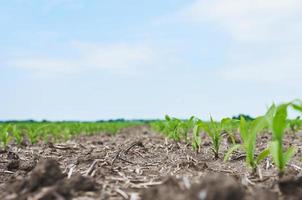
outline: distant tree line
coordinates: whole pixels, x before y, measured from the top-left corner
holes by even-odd
[[[236,116],[231,117],[233,118],[231,119],[240,120],[242,116],[246,121],[251,121],[255,119],[256,118],[249,116],[251,115],[242,114],[240,114]]]

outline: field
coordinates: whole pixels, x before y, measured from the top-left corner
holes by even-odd
[[[0,123],[1,138],[0,167],[0,199],[127,199],[136,200],[203,199],[302,199],[302,151],[302,122],[299,117],[290,120],[288,114],[289,110],[293,110],[301,116],[302,106],[301,100],[288,103],[271,106],[264,115],[254,119],[242,115],[236,118],[225,118],[220,121],[214,121],[211,117],[207,122],[192,116],[188,121],[166,116],[165,120],[144,122],[134,121],[88,123],[70,122],[41,122],[37,123],[25,122]]]

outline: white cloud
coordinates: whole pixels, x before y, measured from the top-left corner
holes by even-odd
[[[197,0],[181,11],[179,16],[187,23],[208,24],[225,34],[230,36],[229,47],[226,53],[228,56],[218,73],[226,80],[244,81],[248,81],[261,84],[266,83],[279,83],[302,84],[301,73],[302,75],[302,19],[302,14],[300,10],[302,6],[302,1],[298,0]]]
[[[217,26],[222,27],[232,35],[234,39],[243,42],[256,42],[268,40],[278,37],[289,29],[293,28],[297,24],[301,24],[300,20],[302,16],[300,9],[302,5],[302,1],[297,0],[226,0],[198,0],[183,10],[182,15],[188,20],[194,22],[210,22]]]
[[[49,56],[49,52],[43,52],[47,55],[42,55],[39,53],[32,55],[11,57],[6,63],[7,66],[23,69],[36,73],[42,74],[45,73],[70,73],[97,70],[113,71],[128,70],[134,70],[145,67],[148,67],[159,59],[161,55],[154,48],[147,44],[118,44],[102,45],[76,42],[68,46],[67,50],[61,53],[57,53],[53,56]],[[57,47],[58,52],[61,50]]]

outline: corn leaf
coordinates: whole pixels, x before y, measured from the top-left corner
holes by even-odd
[[[194,150],[196,150],[200,147],[201,143],[200,131],[202,126],[201,124],[202,124],[201,122],[197,122],[193,129],[193,137],[192,146]]]
[[[273,118],[277,108],[275,104],[272,104],[266,113],[265,116],[266,119],[270,128],[271,130],[272,128],[272,126]]]
[[[165,115],[165,119],[166,121],[170,121],[172,119],[167,115]]]
[[[224,160],[224,162],[228,161],[233,153],[235,151],[241,147],[241,145],[240,144],[236,144],[234,145],[229,149],[225,155]]]
[[[257,118],[252,122],[251,129],[251,130],[250,134],[255,135],[256,135],[267,126],[267,119],[266,121],[265,117],[262,116]]]
[[[241,116],[240,123],[240,133],[242,140],[243,138],[244,143],[246,143],[248,139],[247,136],[248,138],[248,130],[247,126],[246,121],[243,116],[242,118]]]
[[[283,155],[284,163],[287,164],[292,157],[296,154],[296,148],[292,147],[289,147],[285,153]]]
[[[302,104],[300,105],[294,103],[292,104],[291,104],[294,109],[298,111],[302,112]]]
[[[283,154],[282,149],[280,149],[280,146],[279,141],[275,141],[271,142],[270,148],[270,152],[272,156],[274,162],[280,171],[283,171],[284,169]]]
[[[256,164],[258,164],[267,157],[268,157],[270,153],[270,149],[268,148],[267,148],[261,152],[257,157],[256,160]]]
[[[283,104],[279,106],[278,106],[275,114],[273,120],[272,126],[273,130],[272,129],[273,133],[274,139],[281,141],[283,137],[284,131],[285,127],[286,129],[287,121],[287,110],[288,104]]]
[[[233,121],[229,118],[223,118],[221,121],[221,126],[224,127]]]

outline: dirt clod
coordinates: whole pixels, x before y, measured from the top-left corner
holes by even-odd
[[[7,166],[7,170],[12,171],[13,171],[19,168],[20,164],[20,160],[12,160],[8,162]]]
[[[180,186],[178,182],[175,178],[171,177],[169,177],[163,184],[146,190],[142,193],[141,198],[145,200],[155,200],[153,199],[160,200],[185,200],[186,198],[185,192],[184,191]]]
[[[278,184],[280,189],[280,190],[283,194],[288,196],[288,198],[296,200],[301,199],[302,199],[302,176],[298,177],[289,176],[284,178],[280,179]]]
[[[69,179],[64,179],[63,186],[71,190],[80,191],[92,191],[96,190],[96,186],[95,188],[96,183],[89,177],[85,177],[81,175],[77,175],[73,176]]]
[[[28,188],[30,191],[34,191],[40,187],[49,186],[54,184],[59,180],[63,178],[64,176],[61,171],[61,170],[57,161],[52,159],[47,159],[39,162],[35,168],[31,173],[29,179]]]
[[[258,188],[254,190],[253,193],[253,199],[258,200],[274,200],[278,199],[278,194],[275,192],[270,191],[263,189]]]
[[[215,199],[224,200],[238,200],[243,199],[244,195],[244,192],[240,184],[238,183],[232,178],[228,176],[221,174],[210,174],[203,178],[203,179],[201,183],[193,186],[189,193],[190,193],[190,195],[188,199],[211,200],[217,200]]]
[[[67,199],[71,199],[73,194],[82,191],[95,191],[97,184],[89,177],[85,177],[81,175],[74,175],[68,180],[62,172],[57,161],[53,159],[44,159],[46,160],[41,160],[29,175],[29,176],[25,178],[19,177],[14,181],[13,181],[9,187],[15,196],[16,197],[11,199],[20,200],[27,199],[40,200]]]

